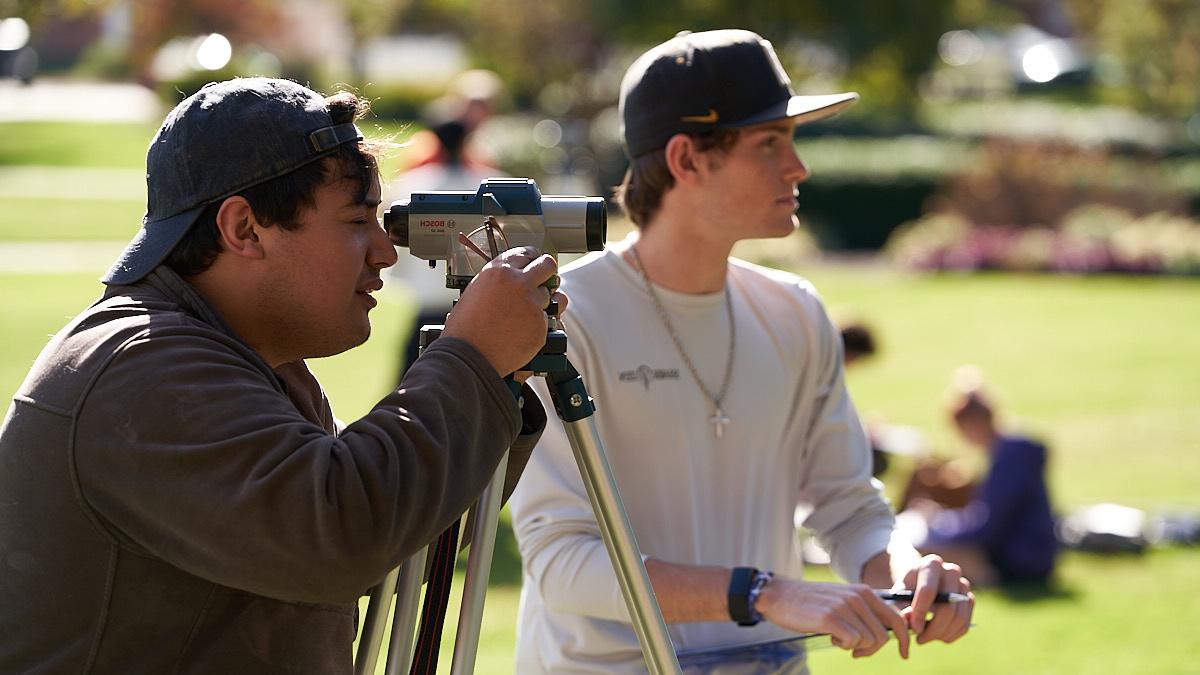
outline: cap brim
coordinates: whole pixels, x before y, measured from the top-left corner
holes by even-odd
[[[728,128],[738,128],[788,118],[795,119],[798,125],[823,120],[838,114],[858,100],[859,96],[853,92],[825,95],[798,95],[774,105],[748,118],[724,126]]]
[[[121,285],[135,283],[144,277],[165,260],[207,205],[203,204],[192,209],[158,221],[144,225],[105,275],[100,280],[109,285]]]

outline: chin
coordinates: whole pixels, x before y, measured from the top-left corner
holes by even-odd
[[[789,222],[783,223],[771,228],[769,232],[763,235],[763,238],[781,238],[786,237],[794,233],[798,227],[798,220],[792,218]]]
[[[326,357],[338,355],[365,343],[370,336],[371,328],[369,322],[352,332],[348,331],[336,336],[332,336],[320,351],[322,353],[313,355],[313,357]]]
[[[367,320],[353,336],[348,336],[349,344],[344,348],[347,350],[362,345],[367,341],[371,334],[371,325]]]

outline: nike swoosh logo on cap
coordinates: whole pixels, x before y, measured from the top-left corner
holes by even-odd
[[[695,116],[681,116],[680,120],[684,122],[705,123],[716,123],[720,117],[715,109],[710,108],[707,114]]]

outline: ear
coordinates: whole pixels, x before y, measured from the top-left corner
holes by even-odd
[[[223,250],[240,257],[255,259],[264,258],[264,250],[258,236],[259,224],[248,201],[243,196],[234,196],[226,199],[219,208],[216,218],[216,223]]]
[[[669,139],[665,148],[665,157],[668,169],[677,184],[690,184],[696,180],[703,161],[702,154],[697,148],[694,139],[686,134],[679,133]]]

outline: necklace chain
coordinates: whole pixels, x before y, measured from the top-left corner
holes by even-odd
[[[728,283],[725,284],[724,291],[730,334],[730,342],[723,379],[719,390],[715,396],[704,383],[678,335],[665,308],[653,287],[636,247],[631,245],[630,250],[651,299],[676,349],[682,358],[697,385],[714,406],[714,414],[710,419],[714,426],[714,432],[717,438],[722,438],[724,427],[730,420],[723,412],[722,403],[731,381],[736,345],[736,325],[733,318],[731,295]]]

